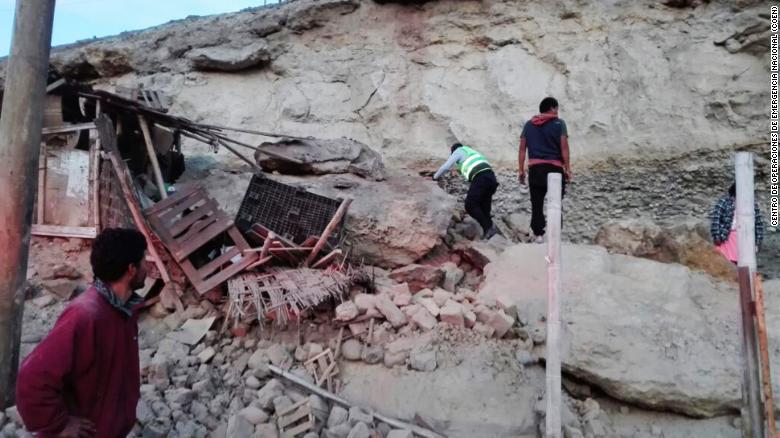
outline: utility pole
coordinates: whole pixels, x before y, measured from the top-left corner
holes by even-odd
[[[0,407],[5,408],[14,404],[15,388],[19,357],[19,350],[31,227],[37,179],[46,83],[48,68],[55,0],[17,0],[11,48],[6,72],[5,87],[0,118],[0,215]]]
[[[549,173],[547,183],[548,188],[547,199],[547,247],[548,277],[546,363],[546,438],[562,438],[562,409],[560,323],[560,272],[562,201],[562,175],[558,173]]]

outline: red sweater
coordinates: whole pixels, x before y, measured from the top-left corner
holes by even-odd
[[[39,437],[53,436],[62,430],[70,416],[89,419],[96,425],[97,437],[126,437],[134,425],[136,417],[136,407],[140,394],[140,383],[137,314],[128,317],[115,308],[92,287],[68,305],[49,334],[24,360],[19,371],[16,398],[18,410],[28,430],[37,433]]]

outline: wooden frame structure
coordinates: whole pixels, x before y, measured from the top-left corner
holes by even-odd
[[[74,226],[58,224],[47,224],[45,219],[46,213],[46,191],[48,171],[48,149],[45,138],[41,143],[41,148],[38,172],[38,176],[36,220],[32,227],[31,234],[39,236],[92,239],[96,237],[100,227],[99,200],[99,175],[101,140],[98,134],[90,142],[88,168],[88,200],[89,206],[87,216],[87,226]],[[43,128],[42,135],[60,134],[90,130],[90,137],[97,133],[95,123],[83,123],[56,127]]]

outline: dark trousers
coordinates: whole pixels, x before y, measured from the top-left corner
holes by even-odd
[[[562,174],[562,197],[565,193],[566,183],[563,174],[563,169],[558,166],[550,164],[538,164],[530,167],[528,177],[529,189],[530,193],[532,210],[531,228],[535,236],[540,236],[545,234],[546,222],[544,211],[544,202],[547,191],[547,175],[551,173],[558,173]]]
[[[477,221],[485,232],[490,229],[493,225],[491,218],[492,198],[495,193],[498,186],[499,185],[492,170],[486,170],[477,174],[471,182],[465,201],[465,208],[467,213]]]

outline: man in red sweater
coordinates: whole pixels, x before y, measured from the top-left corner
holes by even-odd
[[[137,231],[126,229],[105,229],[94,241],[90,258],[94,276],[94,285],[67,306],[51,331],[23,362],[19,372],[16,397],[18,410],[28,430],[40,437],[126,437],[131,430],[136,420],[136,407],[140,394],[140,382],[137,315],[134,310],[143,299],[133,292],[143,286],[146,274],[144,266],[146,243],[143,235]]]

